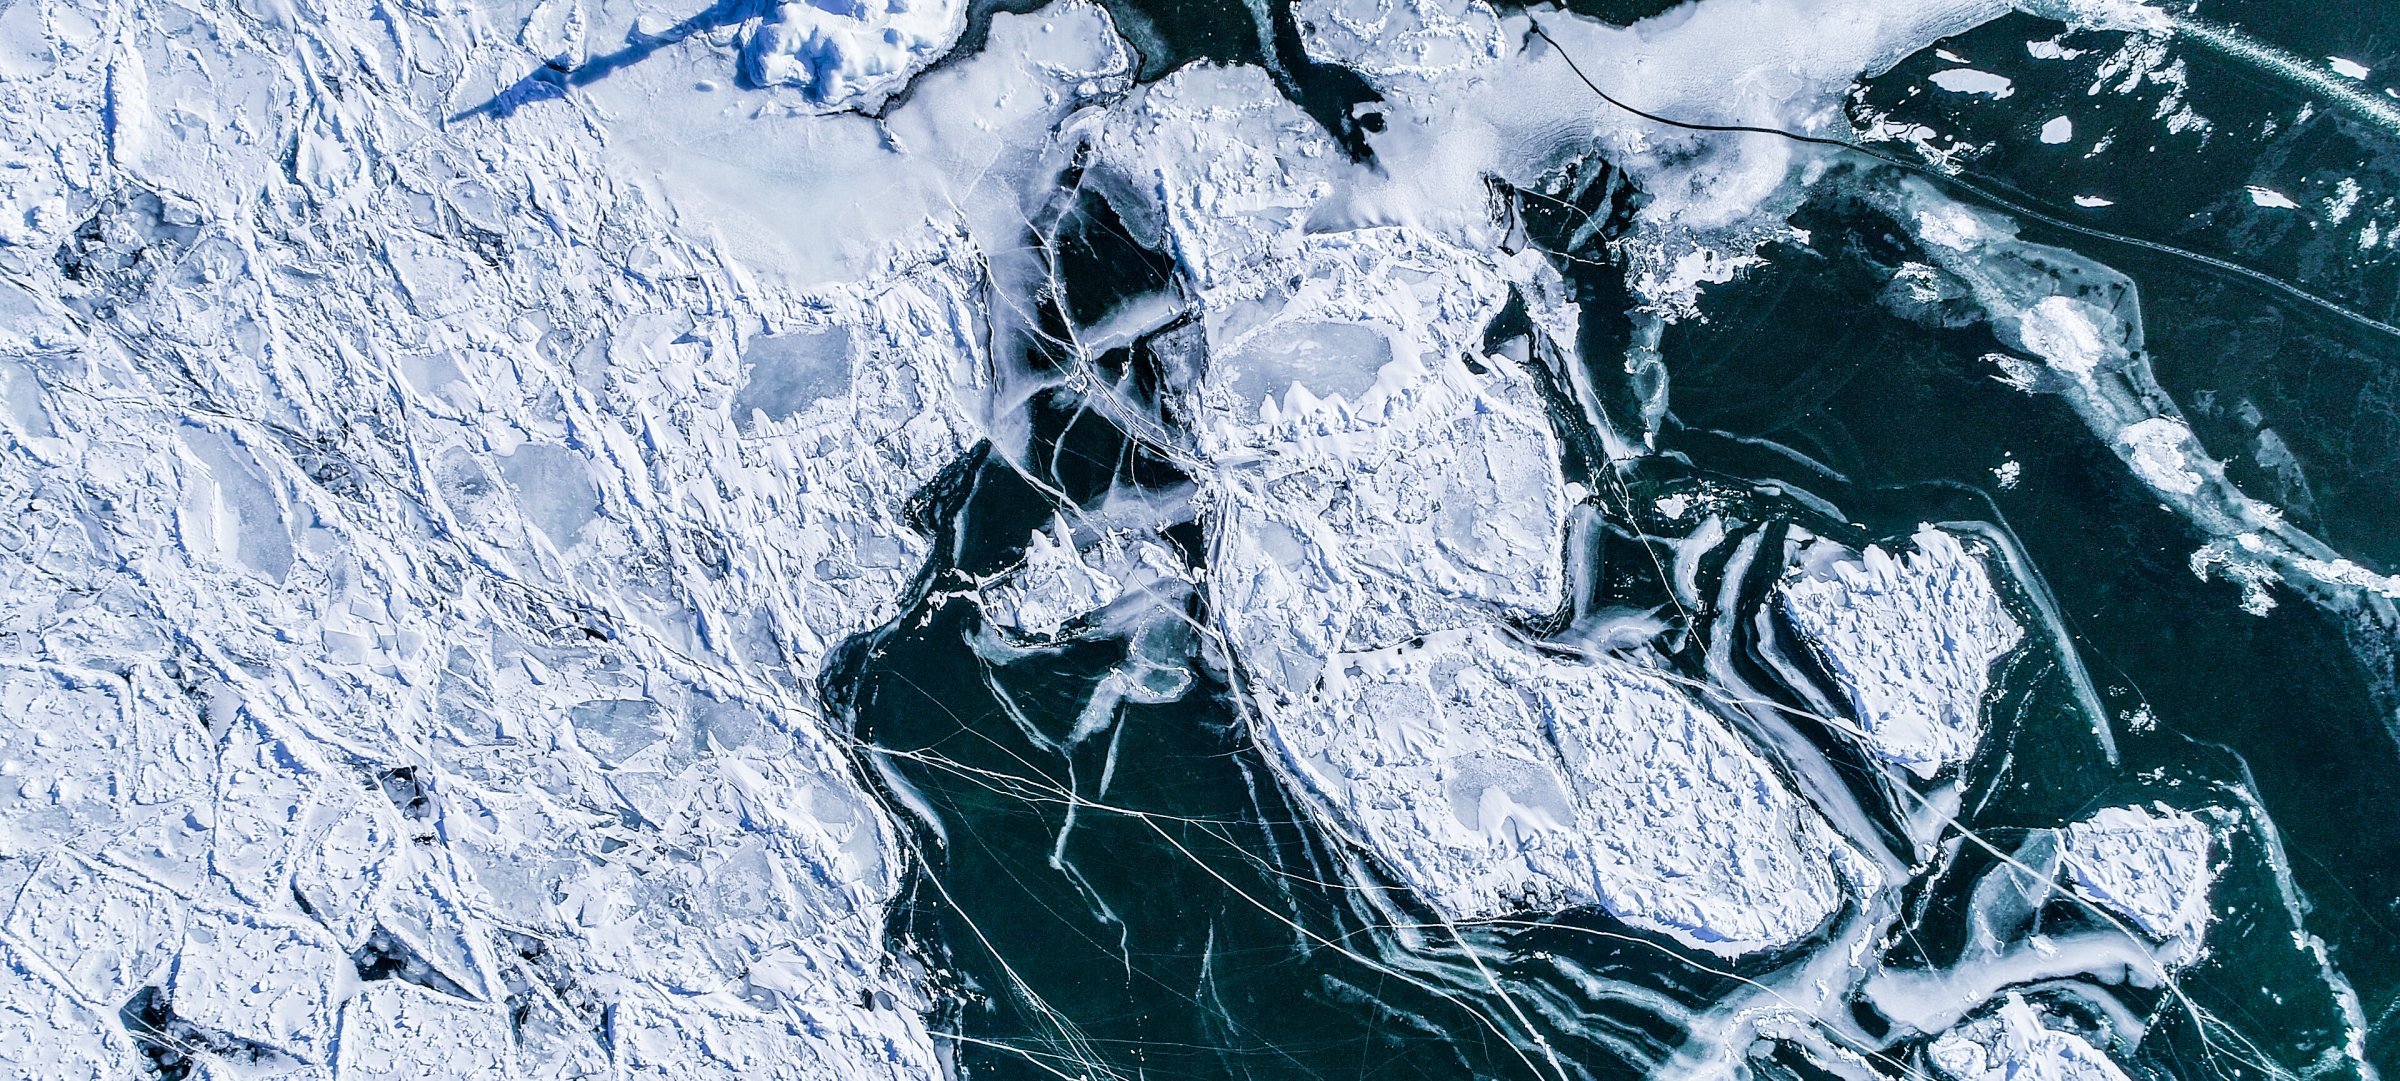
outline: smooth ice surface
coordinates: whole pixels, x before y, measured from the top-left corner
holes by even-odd
[[[2015,647],[2023,633],[1994,590],[1984,564],[1947,533],[1925,526],[1912,537],[1913,550],[1897,556],[1873,545],[1854,557],[1823,543],[1802,554],[1800,566],[1781,583],[1780,606],[1838,681],[1859,721],[1862,741],[1876,754],[1925,778],[1973,756],[1983,731],[1982,714],[1991,665]]]
[[[2020,995],[2012,994],[1992,1013],[1945,1033],[1928,1047],[1927,1057],[1942,1074],[1954,1081],[2126,1081],[2128,1074],[2082,1036],[2043,1024],[2041,1015]]]
[[[2116,913],[2151,938],[2197,944],[2210,919],[2208,896],[2216,874],[2211,855],[2213,831],[2206,821],[2192,813],[2161,807],[2109,807],[2063,831],[2063,867],[2076,893]]]

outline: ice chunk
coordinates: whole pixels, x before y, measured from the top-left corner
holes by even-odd
[[[1427,93],[1436,83],[1454,87],[1456,77],[1490,69],[1502,55],[1504,40],[1499,19],[1486,0],[1299,0],[1295,7],[1304,49],[1312,60],[1349,67],[1385,93]]]
[[[998,626],[1032,639],[1052,639],[1078,621],[1111,607],[1127,596],[1162,592],[1188,595],[1190,576],[1182,558],[1156,532],[1104,529],[1081,549],[1063,516],[1054,516],[1051,529],[1032,533],[1023,565],[984,584],[978,596],[984,611]]]
[[[2042,127],[2039,135],[2040,141],[2046,144],[2062,144],[2073,140],[2074,127],[2072,119],[2064,115],[2047,120]]]
[[[33,972],[15,948],[0,940],[0,1070],[12,1077],[55,1079],[59,1081],[108,1081],[142,1075],[139,1058],[116,1026],[75,994],[61,989]]]
[[[1476,627],[1434,633],[1411,643],[1329,657],[1324,680],[1307,694],[1263,702],[1264,741],[1340,826],[1378,855],[1401,880],[1453,919],[1590,906],[1698,949],[1731,956],[1797,942],[1831,917],[1844,895],[1831,832],[1732,728],[1661,672],[1609,657],[1569,660],[1542,653],[1500,630]]]
[[[2153,938],[2196,946],[2209,920],[2208,895],[2216,873],[2211,861],[2212,831],[2207,822],[2192,813],[2160,806],[2109,808],[2069,826],[2064,833],[2063,864],[2076,892],[2116,913]]]
[[[333,1047],[341,985],[351,970],[351,961],[320,933],[302,924],[277,922],[261,917],[231,917],[200,910],[191,916],[168,992],[177,1016],[187,1023],[266,1047],[305,1062],[323,1062]]]
[[[1954,68],[1941,71],[1930,76],[1930,81],[1940,88],[1953,93],[2000,98],[2010,97],[2014,93],[2012,81],[2003,76],[1970,68]]]
[[[400,1080],[428,1078],[492,1081],[523,1075],[522,1068],[513,1068],[503,1051],[515,1042],[506,1015],[499,1009],[429,992],[400,980],[370,983],[343,1007],[338,1069],[340,1077]]]
[[[2127,1073],[2081,1035],[2048,1026],[2021,995],[2011,994],[1991,1015],[1966,1023],[1944,1034],[1928,1048],[1928,1057],[1938,1070],[1953,1081],[2128,1081]]]
[[[2336,56],[2327,58],[2330,66],[2336,74],[2355,80],[2364,80],[2371,72],[2367,66],[2356,61]]]
[[[2196,457],[2197,442],[2190,428],[2179,418],[2160,416],[2145,419],[2128,426],[2116,434],[2116,440],[2128,464],[2139,477],[2155,489],[2175,495],[2189,496],[2199,491],[2205,478],[2191,466]]]
[[[1778,590],[1781,607],[1847,694],[1869,750],[1925,778],[1973,756],[1983,729],[1982,712],[1991,665],[2015,647],[2023,633],[1994,590],[1985,566],[1947,533],[1924,526],[1912,538],[1915,551],[1896,557],[1873,545],[1855,559],[1813,548]]]
[[[181,906],[155,886],[98,867],[69,853],[48,859],[20,889],[3,925],[10,936],[40,957],[87,1001],[107,1003],[126,1001],[138,987],[159,975],[183,938]]]
[[[823,108],[876,107],[915,73],[951,47],[963,29],[966,4],[961,0],[793,0],[780,4],[752,37],[743,55],[752,79],[762,85],[795,87],[811,102]]]
[[[2288,196],[2272,189],[2256,185],[2246,187],[2246,194],[2256,206],[2273,209],[2299,209],[2299,204]]]

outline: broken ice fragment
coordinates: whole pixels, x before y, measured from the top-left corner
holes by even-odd
[[[2298,203],[2280,192],[2262,186],[2252,185],[2245,188],[2250,200],[2259,207],[2274,209],[2299,209]]]

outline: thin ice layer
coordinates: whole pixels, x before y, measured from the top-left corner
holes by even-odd
[[[2128,1081],[2127,1073],[2081,1035],[2048,1026],[2021,995],[2011,994],[1992,1014],[1958,1026],[1935,1040],[1926,1054],[1938,1071],[1953,1081]]]
[[[2154,807],[2112,807],[2067,827],[2063,834],[2063,865],[2075,892],[2122,917],[2151,938],[2196,945],[2210,920],[2208,897],[2216,872],[2210,861],[2213,833],[2208,823],[2195,814],[2161,805]]]
[[[1267,737],[1315,798],[1418,892],[1454,919],[1591,906],[1696,948],[1730,956],[1793,943],[1827,921],[1844,895],[1829,829],[1731,728],[1660,671],[1610,657],[1567,659],[1544,653],[1496,628],[1472,627],[1432,634],[1408,644],[1335,656],[1320,687],[1298,700],[1266,707]]]
[[[1982,713],[1991,664],[2008,653],[2022,638],[2022,630],[2000,601],[1983,564],[1950,535],[1927,526],[1912,537],[1915,550],[1896,557],[1873,544],[1857,557],[1812,550],[1778,590],[1781,608],[1842,686],[1861,726],[1861,739],[1872,752],[1925,778],[1973,756],[1983,730]]]

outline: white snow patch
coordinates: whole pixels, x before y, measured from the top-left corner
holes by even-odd
[[[961,0],[790,0],[777,6],[752,37],[744,55],[754,81],[764,86],[792,86],[817,106],[830,109],[877,105],[917,72],[949,49],[963,30],[967,5]]]

